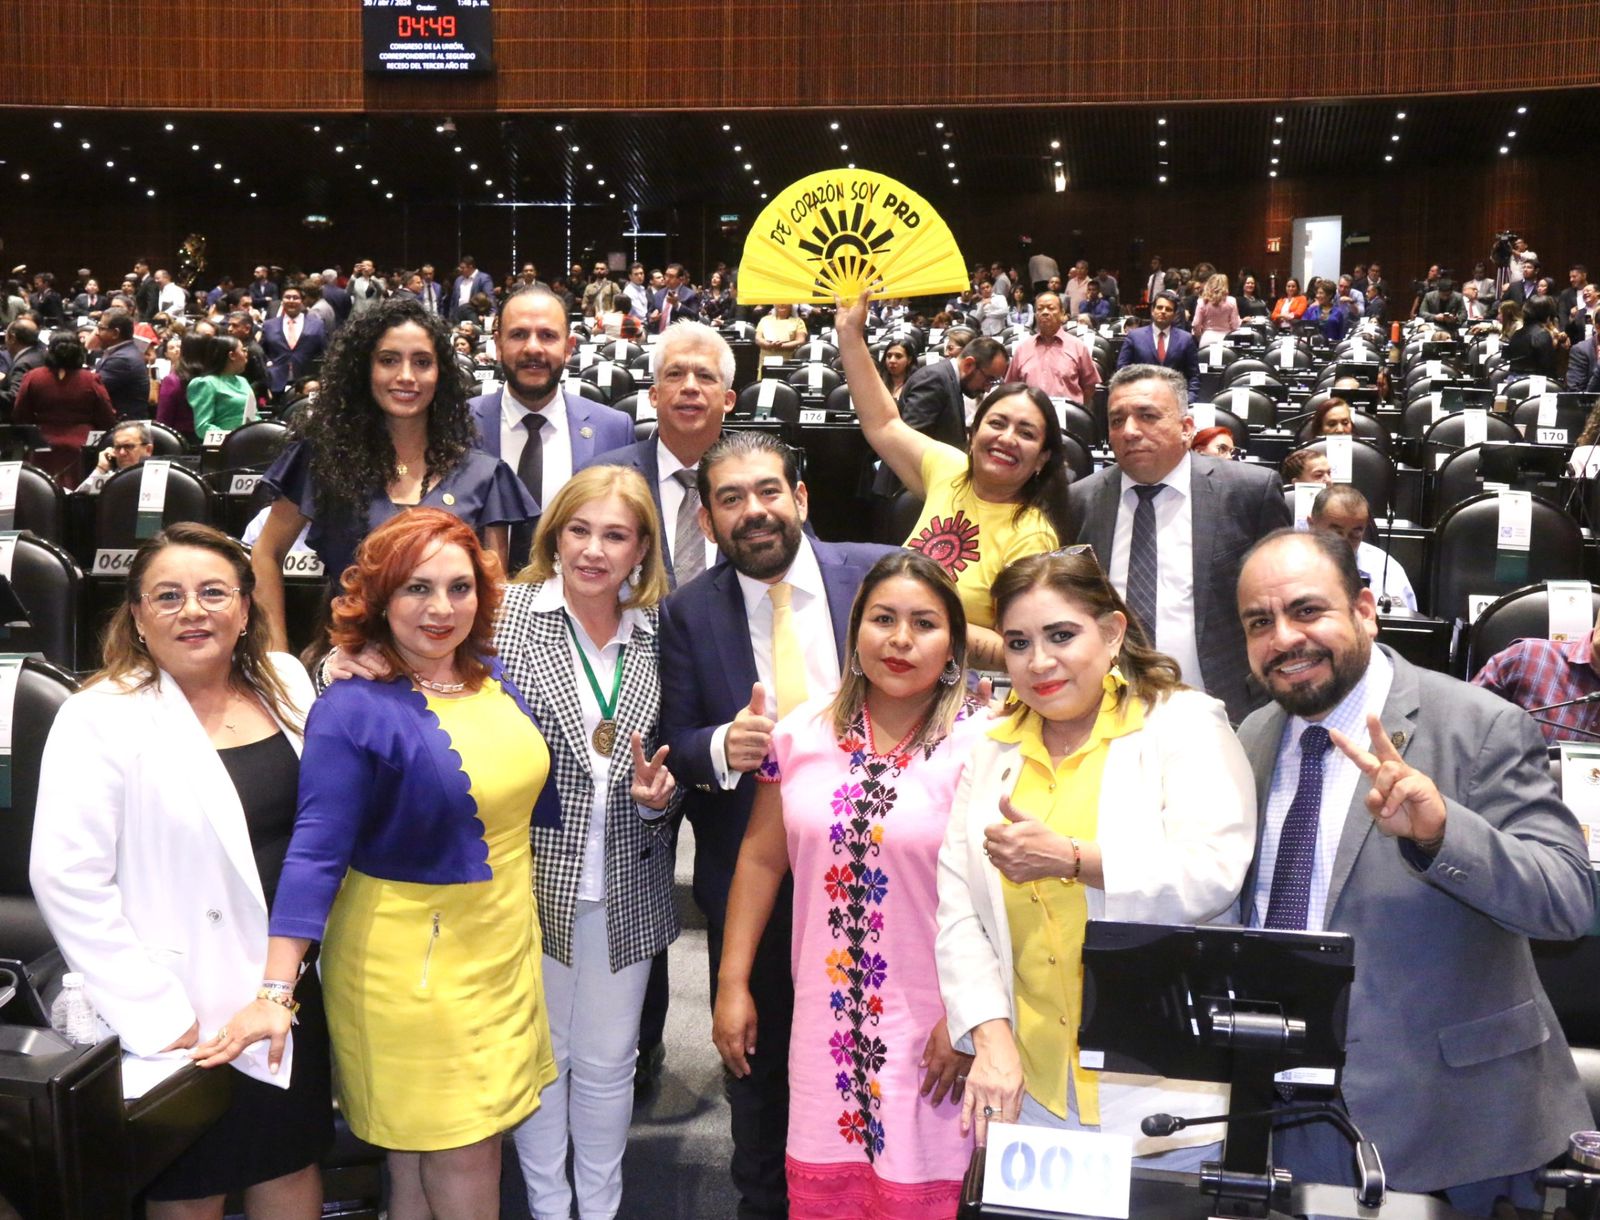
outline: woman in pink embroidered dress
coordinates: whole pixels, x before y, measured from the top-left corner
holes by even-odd
[[[751,962],[786,871],[794,874],[793,974],[795,995],[789,1062],[790,1100],[787,1162],[790,1220],[836,1217],[894,1220],[954,1217],[972,1142],[960,1133],[958,1104],[970,1060],[950,1047],[935,966],[937,856],[963,761],[986,725],[969,715],[963,684],[966,630],[960,597],[943,568],[918,553],[903,552],[882,558],[866,576],[851,612],[848,671],[837,696],[803,703],[777,725],[732,884],[714,1017],[714,1041],[730,1071],[746,1074],[748,1054],[759,1053],[759,1018],[747,987]]]

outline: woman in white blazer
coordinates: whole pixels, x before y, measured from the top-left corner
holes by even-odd
[[[85,975],[86,992],[108,1030],[135,1056],[188,1056],[208,1066],[223,1024],[258,992],[263,980],[269,903],[292,827],[304,715],[313,696],[306,674],[292,657],[267,652],[267,624],[252,602],[254,579],[247,554],[237,542],[206,525],[173,524],[141,547],[129,572],[127,599],[107,626],[103,668],[57,715],[43,757],[30,865],[33,894],[70,968]],[[231,1109],[150,1187],[149,1217],[222,1217],[226,1193],[243,1190],[249,1217],[317,1217],[321,1209],[320,1158],[332,1139],[326,1034],[315,989],[300,987],[300,1022],[278,1072],[269,1071],[264,1042],[239,1059]]]
[[[1229,919],[1254,847],[1255,801],[1252,774],[1219,701],[1181,686],[1176,662],[1154,651],[1086,546],[1020,560],[995,581],[996,618],[1016,704],[975,750],[960,783],[940,858],[937,965],[951,1036],[956,1048],[976,1054],[962,1105],[982,1143],[988,1119],[1105,1131],[1130,1136],[1142,1164],[1189,1169],[1213,1153],[1211,1127],[1158,1140],[1141,1135],[1139,1120],[1156,1112],[1193,1116],[1226,1111],[1227,1086],[1087,1071],[1078,1064],[1076,1034],[1081,1016],[1082,932],[1087,919],[1194,924]]]

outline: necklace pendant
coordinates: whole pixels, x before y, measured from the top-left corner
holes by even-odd
[[[432,692],[443,694],[454,694],[462,692],[466,687],[465,682],[455,683],[440,683],[429,680],[414,672],[411,676],[417,685]]]
[[[409,473],[409,469],[407,463],[396,463],[396,471],[399,476],[404,477]]]
[[[617,737],[617,726],[614,720],[604,717],[597,725],[592,735],[592,744],[597,753],[607,758],[611,756]]]

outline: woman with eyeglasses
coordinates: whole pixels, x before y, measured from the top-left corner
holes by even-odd
[[[1044,394],[1021,383],[990,385],[974,413],[965,452],[931,438],[908,424],[879,375],[864,335],[868,295],[850,305],[837,301],[837,338],[847,381],[866,440],[912,495],[924,502],[905,545],[935,560],[957,584],[965,611],[968,663],[978,669],[997,670],[1003,666],[1000,639],[993,626],[990,584],[1007,565],[1026,555],[1048,551],[1075,534],[1066,495],[1070,477],[1064,462],[1065,442],[1054,406]]]
[[[1231,430],[1221,425],[1199,430],[1193,437],[1190,447],[1193,452],[1217,458],[1231,459],[1235,456],[1236,448]]]
[[[1180,924],[1228,921],[1255,849],[1255,780],[1220,701],[1182,686],[1177,663],[1152,648],[1087,546],[1022,559],[995,581],[996,620],[1013,689],[1009,712],[975,748],[957,793],[939,860],[938,972],[952,1042],[975,1057],[963,1100],[963,1120],[984,1144],[990,1120],[1129,1135],[1137,1158],[1152,1167],[1191,1170],[1215,1154],[1216,1128],[1203,1126],[1161,1140],[1142,1134],[1140,1120],[1157,1112],[1189,1117],[1226,1112],[1226,1086],[1091,1071],[1079,1061],[1077,1036],[1083,1005],[1082,947],[1088,919]]]
[[[257,995],[265,977],[268,919],[294,824],[304,720],[313,696],[306,674],[292,657],[268,651],[267,626],[253,598],[254,578],[244,547],[209,526],[176,523],[140,546],[128,574],[127,596],[105,630],[102,669],[60,708],[44,750],[29,876],[39,907],[70,968],[85,975],[86,994],[109,1031],[134,1055],[209,1058],[232,1015]],[[241,1191],[251,1220],[310,1220],[321,1215],[320,1159],[332,1142],[329,1050],[317,971],[311,968],[298,982],[299,1020],[276,1072],[263,1043],[233,1062],[232,1103],[220,1119],[150,1185],[147,1214],[154,1220],[223,1216],[224,1196]]]

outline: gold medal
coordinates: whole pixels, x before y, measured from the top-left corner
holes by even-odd
[[[605,717],[598,723],[592,735],[592,744],[597,753],[604,757],[610,758],[617,736],[617,727],[614,720]]]

